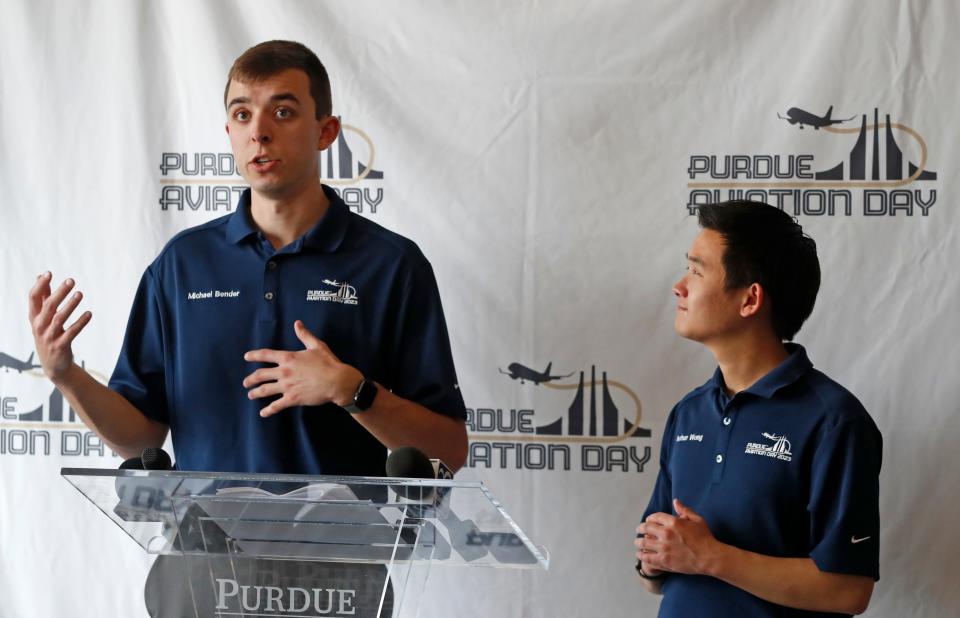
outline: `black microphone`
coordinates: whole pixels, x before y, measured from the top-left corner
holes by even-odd
[[[391,452],[386,461],[385,467],[387,477],[403,478],[436,479],[436,472],[430,459],[421,451],[414,447],[408,446],[399,448]]]
[[[434,464],[421,450],[408,446],[399,448],[391,452],[386,461],[385,467],[386,477],[436,480],[440,474],[440,465],[445,472],[450,470],[437,459],[438,466],[434,468]],[[434,500],[435,496],[434,488],[417,486],[397,485],[391,487],[397,495],[413,500],[424,502],[430,502]],[[440,478],[452,478],[452,472],[448,477],[445,475]]]
[[[115,481],[115,489],[120,501],[113,510],[117,515],[128,521],[162,521],[165,514],[171,511],[169,496],[157,488],[153,482],[140,476],[131,477],[118,476]],[[143,450],[140,456],[124,460],[119,466],[119,470],[173,470],[171,458],[162,448],[149,448]]]
[[[142,451],[140,459],[144,470],[173,470],[174,468],[171,458],[162,448],[147,448]]]
[[[395,486],[394,490],[399,496],[428,503],[435,503],[436,507],[435,511],[426,505],[414,512],[420,512],[422,517],[432,512],[446,527],[452,545],[464,560],[469,562],[487,555],[487,547],[470,542],[480,533],[472,520],[463,521],[450,509],[445,498],[446,492],[434,492],[434,488],[422,488],[414,486]],[[413,478],[434,480],[440,477],[452,478],[452,472],[442,461],[436,460],[436,465],[421,451],[414,447],[402,447],[393,451],[386,461],[387,476],[397,478]],[[437,539],[442,539],[438,534]]]
[[[142,451],[140,457],[133,457],[125,460],[120,464],[119,469],[152,470],[171,470],[175,468],[169,455],[161,448],[147,448]]]

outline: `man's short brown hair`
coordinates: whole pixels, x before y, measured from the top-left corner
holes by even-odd
[[[254,82],[268,78],[287,69],[296,69],[304,71],[309,78],[310,92],[315,104],[317,120],[332,114],[332,101],[329,78],[326,70],[318,58],[309,48],[298,42],[281,40],[273,40],[258,44],[248,49],[235,60],[229,72],[224,94],[224,103],[226,107],[229,88],[231,81],[244,82]]]

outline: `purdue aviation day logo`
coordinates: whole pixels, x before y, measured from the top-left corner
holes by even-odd
[[[745,454],[751,454],[774,458],[788,462],[792,460],[791,444],[785,435],[779,435],[762,432],[763,437],[774,442],[771,446],[760,443],[747,443],[745,450]]]
[[[307,290],[306,301],[332,302],[349,305],[357,305],[358,301],[357,292],[355,288],[347,283],[329,279],[323,279],[323,283],[334,289]]]
[[[37,364],[33,363],[33,352],[24,360],[0,351],[0,441],[0,456],[115,456],[99,437],[76,419],[75,412],[65,404],[62,393],[54,387],[51,393],[48,389],[50,385]],[[106,378],[98,372],[87,370],[100,381],[106,384]]]
[[[518,388],[542,388],[535,400],[545,403],[542,409],[494,408],[467,408],[467,426],[470,433],[470,447],[467,465],[471,467],[562,470],[642,472],[651,458],[651,446],[636,444],[635,439],[651,437],[651,431],[640,426],[642,405],[638,396],[626,385],[608,378],[605,370],[597,380],[597,368],[593,364],[588,372],[581,370],[577,379],[569,382],[560,382],[574,376],[577,372],[551,375],[552,361],[542,373],[514,361],[500,372],[516,382]],[[569,391],[573,391],[573,400],[569,399]]]
[[[161,210],[227,212],[233,210],[241,194],[247,187],[246,181],[239,174],[232,154],[220,152],[163,152],[160,157],[161,191],[159,202]],[[375,215],[384,197],[383,172],[373,168],[375,152],[374,144],[366,133],[351,125],[343,124],[336,142],[319,156],[318,173],[323,183],[332,187],[340,196],[348,207],[359,214],[369,213]],[[353,139],[347,140],[348,132]]]
[[[823,144],[823,152],[817,154],[778,154],[690,155],[687,172],[690,178],[687,208],[692,215],[700,205],[734,199],[758,200],[774,205],[794,216],[852,216],[856,213],[866,216],[928,216],[937,199],[937,172],[926,169],[929,148],[919,132],[903,124],[892,122],[888,113],[881,122],[878,108],[873,110],[872,123],[868,123],[868,114],[861,114],[859,127],[833,126],[855,121],[856,115],[840,119],[833,118],[831,105],[822,117],[795,107],[777,117],[800,129],[813,127]],[[856,142],[844,138],[857,134]]]

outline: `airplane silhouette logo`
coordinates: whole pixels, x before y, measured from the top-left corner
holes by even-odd
[[[21,361],[7,354],[0,352],[0,366],[6,371],[13,369],[20,373],[33,369],[40,368],[40,365],[32,364],[34,353],[30,354],[26,361]]]
[[[798,124],[800,129],[803,129],[805,125],[814,127],[817,130],[822,127],[838,124],[852,120],[855,116],[843,119],[832,119],[832,104],[828,109],[825,115],[821,117],[796,107],[793,107],[787,110],[787,115],[783,116],[778,113],[778,118],[788,121],[791,125]]]
[[[515,362],[508,365],[508,371],[504,371],[498,367],[500,373],[507,375],[514,380],[519,379],[522,384],[529,381],[536,385],[543,383],[565,378],[572,376],[574,372],[564,375],[550,375],[552,364],[552,360],[542,373]]]

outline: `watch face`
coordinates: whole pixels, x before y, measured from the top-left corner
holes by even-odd
[[[377,388],[374,382],[364,379],[357,391],[354,400],[355,406],[360,410],[366,410],[370,408],[377,393]]]

